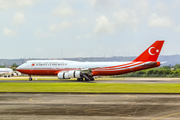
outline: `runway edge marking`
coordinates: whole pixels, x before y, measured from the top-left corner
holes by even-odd
[[[163,118],[164,118],[175,115],[180,114],[180,112],[172,114],[171,114],[164,116],[153,119],[150,120],[157,120]]]

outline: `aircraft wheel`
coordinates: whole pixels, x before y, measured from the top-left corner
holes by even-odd
[[[82,81],[80,79],[82,78],[77,78],[77,81]]]
[[[85,81],[89,81],[89,79],[85,78]]]
[[[94,81],[94,78],[90,78],[91,81]]]
[[[32,81],[32,78],[29,78],[29,81]]]

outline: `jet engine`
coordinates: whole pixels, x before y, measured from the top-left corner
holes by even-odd
[[[77,78],[81,78],[81,73],[82,72],[78,71],[70,70],[72,71],[67,71],[59,72],[57,76],[58,76],[59,79],[64,79]]]
[[[21,73],[19,72],[16,72],[12,73],[12,76],[21,76]]]

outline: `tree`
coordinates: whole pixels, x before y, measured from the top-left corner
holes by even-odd
[[[14,72],[18,66],[15,62],[12,66],[11,64],[11,68]]]
[[[180,69],[180,64],[176,64],[174,67],[174,70]]]
[[[166,69],[171,70],[171,67],[169,66],[163,66],[158,69]]]

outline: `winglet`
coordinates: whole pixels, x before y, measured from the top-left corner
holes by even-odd
[[[157,61],[159,55],[161,51],[162,47],[164,43],[164,40],[159,40],[154,43],[147,49],[139,56],[133,61],[141,61],[145,62],[150,61]]]

